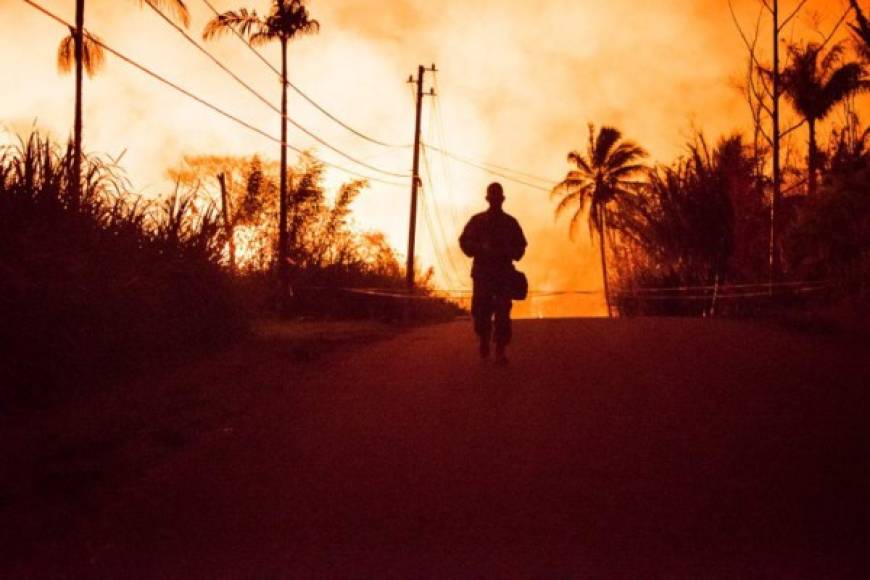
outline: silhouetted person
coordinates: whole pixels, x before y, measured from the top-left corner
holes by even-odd
[[[502,186],[498,183],[491,183],[487,189],[486,198],[490,206],[488,210],[473,216],[464,229],[459,241],[462,251],[474,260],[472,271],[473,284],[472,313],[476,333],[480,340],[480,356],[485,359],[489,357],[491,343],[495,342],[496,360],[499,364],[506,364],[505,349],[512,337],[510,313],[512,306],[509,289],[511,275],[514,271],[513,262],[521,259],[528,244],[517,220],[504,212],[502,208],[505,198]]]

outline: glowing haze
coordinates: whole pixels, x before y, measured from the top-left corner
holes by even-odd
[[[567,152],[585,145],[587,122],[615,125],[651,152],[651,160],[669,161],[680,153],[694,126],[714,136],[745,128],[750,119],[735,84],[745,67],[745,52],[731,20],[726,0],[541,0],[310,0],[308,9],[322,24],[321,34],[293,42],[290,53],[291,80],[326,108],[361,131],[389,142],[409,143],[413,136],[413,103],[407,78],[421,64],[437,64],[439,96],[424,103],[424,139],[467,157],[487,161],[556,180],[565,174]],[[109,57],[105,70],[85,84],[85,145],[88,150],[120,155],[136,187],[151,196],[167,190],[166,169],[179,163],[184,154],[252,155],[277,158],[276,145]],[[87,0],[86,27],[113,47],[265,131],[279,136],[279,117],[228,77],[149,10],[134,0]],[[0,119],[10,132],[27,133],[33,124],[64,138],[72,125],[73,81],[55,69],[56,44],[67,31],[19,0],[0,0]],[[552,204],[545,192],[506,181],[507,209],[522,222],[531,246],[523,265],[535,290],[602,288],[597,253],[585,235],[570,243],[565,222],[555,223]],[[483,190],[494,177],[431,153],[428,157],[434,190],[425,179],[426,206],[438,241],[444,229],[450,253],[442,268],[434,253],[424,212],[420,215],[419,247],[423,264],[436,266],[438,286],[462,289],[467,283],[468,261],[457,249],[458,230],[471,213],[484,209]],[[370,163],[401,174],[411,170],[410,148],[389,149],[368,143],[341,129],[291,92],[290,115],[334,145]],[[374,183],[356,204],[356,227],[383,230],[403,254],[407,244],[408,188]],[[236,39],[228,35],[206,47],[277,105],[280,86],[274,74]],[[530,301],[521,308],[528,315],[601,314],[601,296],[581,297]],[[832,23],[841,13],[842,0],[810,0],[807,16],[797,21],[806,30]],[[291,127],[290,143],[315,150],[323,159],[348,167],[353,165]],[[211,13],[201,0],[187,0],[191,13],[191,34],[198,39]],[[219,10],[246,7],[267,11],[267,0],[211,0]],[[74,0],[41,0],[43,5],[70,21],[74,20]],[[737,1],[740,17],[751,27],[756,0]],[[272,63],[279,63],[277,46],[262,49]],[[330,170],[331,187],[350,177]],[[443,123],[433,113],[433,105],[439,106]]]

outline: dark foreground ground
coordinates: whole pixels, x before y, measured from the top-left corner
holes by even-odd
[[[214,416],[209,428],[180,438],[172,451],[110,493],[69,532],[22,550],[0,569],[3,578],[173,579],[384,578],[870,578],[870,363],[867,344],[757,324],[720,321],[643,319],[518,322],[511,367],[504,369],[479,364],[467,322],[424,328],[367,346],[308,360],[259,352],[260,362],[214,376],[218,393],[248,392],[254,383],[259,396],[245,399],[244,411]]]

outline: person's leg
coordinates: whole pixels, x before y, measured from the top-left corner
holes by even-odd
[[[489,352],[493,326],[492,322],[493,312],[493,303],[491,290],[488,284],[484,280],[474,279],[472,302],[471,311],[474,322],[474,328],[480,342],[480,355],[485,358],[489,356]]]
[[[496,356],[500,362],[506,361],[505,354],[506,347],[510,344],[512,337],[512,325],[510,315],[512,307],[512,301],[508,298],[504,296],[496,296],[493,301],[494,305],[495,327],[495,334],[494,339],[496,346]]]

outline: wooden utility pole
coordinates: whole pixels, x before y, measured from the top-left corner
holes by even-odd
[[[72,192],[71,204],[77,211],[81,200],[82,173],[81,169],[82,165],[83,149],[82,143],[83,139],[82,103],[84,42],[84,22],[85,0],[76,0],[76,27],[74,31],[75,85],[76,92],[75,99],[74,128],[73,163],[71,180]]]
[[[422,102],[424,96],[434,96],[434,89],[424,94],[424,78],[426,72],[438,72],[434,64],[429,68],[419,65],[417,79],[410,77],[408,82],[416,85],[416,115],[412,175],[409,235],[406,268],[406,284],[408,293],[413,293],[415,284],[414,278],[415,252],[415,244],[418,198],[418,189],[421,182],[419,174],[419,161],[421,128]]]

